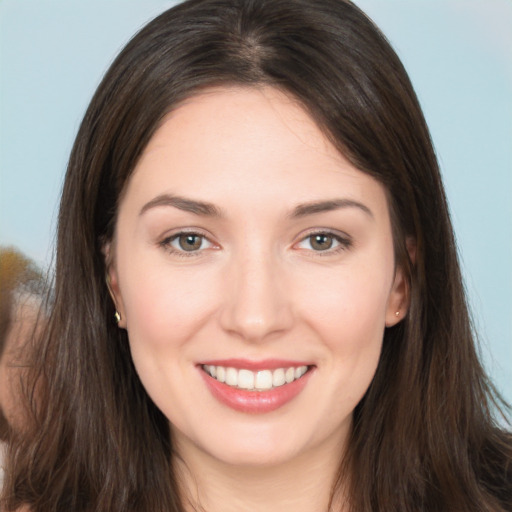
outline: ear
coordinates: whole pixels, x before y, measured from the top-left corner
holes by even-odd
[[[398,265],[396,269],[393,285],[388,300],[385,321],[386,327],[391,327],[397,324],[406,316],[410,303],[410,284],[402,265]],[[406,238],[406,247],[410,262],[414,265],[416,258],[416,241],[411,237]]]
[[[103,246],[102,251],[105,259],[106,277],[105,275],[106,285],[115,307],[117,313],[119,314],[120,318],[118,322],[118,327],[126,329],[126,315],[121,292],[119,286],[119,282],[117,270],[115,263],[114,252],[112,242],[108,242]]]
[[[406,315],[409,305],[409,284],[404,274],[402,267],[397,267],[392,288],[387,302],[386,310],[385,323],[386,327],[392,327],[401,321]]]

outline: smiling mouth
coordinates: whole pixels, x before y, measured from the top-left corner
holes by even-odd
[[[307,372],[309,367],[305,365],[301,366],[282,368],[278,368],[271,370],[252,371],[247,369],[238,369],[231,367],[208,365],[202,365],[202,370],[215,380],[233,388],[249,391],[268,391],[291,383],[303,377]]]

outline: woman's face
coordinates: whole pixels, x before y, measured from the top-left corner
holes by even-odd
[[[127,329],[134,364],[150,397],[168,419],[180,450],[231,464],[276,464],[323,449],[341,449],[349,430],[353,411],[369,386],[377,367],[385,327],[398,322],[406,307],[406,285],[400,270],[395,268],[390,218],[384,189],[377,181],[353,167],[331,144],[298,103],[273,88],[227,88],[210,90],[189,99],[168,115],[147,146],[129,182],[119,208],[114,240],[107,249],[111,284],[122,326]]]

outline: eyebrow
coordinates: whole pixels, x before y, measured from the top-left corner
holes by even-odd
[[[142,215],[150,209],[163,206],[169,206],[201,216],[222,217],[221,211],[214,205],[210,203],[168,194],[163,194],[154,198],[143,206],[139,214]]]
[[[303,217],[309,215],[331,211],[346,208],[355,208],[359,209],[372,218],[374,218],[372,211],[364,204],[354,200],[348,199],[333,199],[321,201],[304,203],[295,207],[290,217]]]
[[[201,216],[222,217],[222,213],[218,207],[211,203],[168,194],[163,194],[156,197],[144,205],[138,215],[142,215],[147,211],[153,208],[164,206],[169,206]],[[357,201],[349,199],[332,199],[322,201],[310,202],[297,205],[293,210],[290,217],[295,218],[331,211],[344,208],[357,208],[373,218],[375,218],[371,210],[365,205]]]

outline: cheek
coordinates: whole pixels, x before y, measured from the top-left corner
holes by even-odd
[[[303,297],[302,308],[306,317],[320,329],[328,334],[327,338],[341,339],[350,338],[360,332],[384,331],[386,309],[391,283],[391,272],[377,272],[368,267],[362,267],[358,269],[343,269],[331,273],[322,280],[309,279],[303,282],[299,294]],[[358,340],[364,343],[364,338]]]
[[[373,378],[380,356],[385,325],[386,308],[391,282],[392,269],[384,272],[363,266],[357,269],[352,268],[350,272],[341,271],[331,274],[330,279],[324,279],[324,285],[316,288],[316,293],[301,293],[305,300],[302,307],[303,314],[310,326],[318,335],[326,350],[327,357],[323,363],[332,370],[333,389],[343,389],[344,393],[339,393],[339,399],[355,403],[359,401]],[[305,289],[311,289],[312,283],[305,283]]]
[[[201,280],[186,269],[170,269],[164,266],[153,265],[140,265],[146,272],[120,273],[130,349],[135,368],[147,392],[159,409],[174,423],[183,429],[188,403],[187,394],[183,392],[184,382],[195,381],[195,365],[197,340],[205,337],[200,334],[215,313],[218,300],[218,287],[214,276],[203,273]]]
[[[216,297],[215,277],[208,274],[199,276],[187,268],[177,269],[164,264],[152,261],[135,265],[122,273],[120,283],[127,325],[132,351],[138,353],[139,346],[146,351],[150,348],[153,353],[165,352],[179,347],[199,331],[215,309]],[[144,268],[144,272],[136,270]]]

